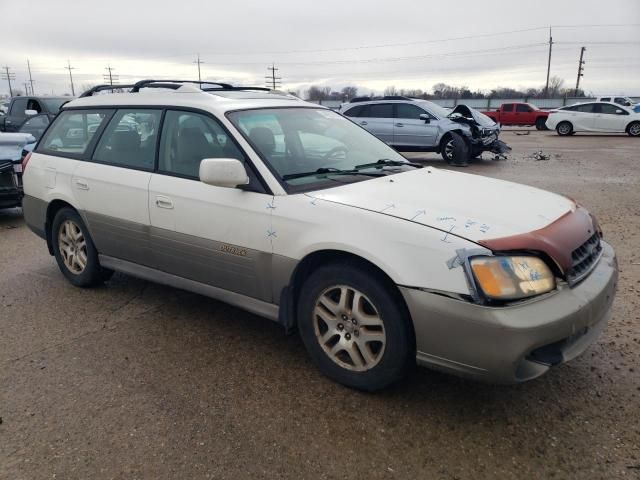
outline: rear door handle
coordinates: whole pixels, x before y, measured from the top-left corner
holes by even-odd
[[[81,190],[89,190],[89,188],[88,184],[85,180],[81,179],[76,179],[75,182],[76,187]]]
[[[169,209],[173,209],[174,207],[173,203],[171,199],[165,196],[156,196],[156,198],[155,202],[157,207],[162,208]]]
[[[360,125],[368,125],[368,122],[364,121],[360,122]]]
[[[396,123],[395,126],[398,127],[402,127],[405,125],[402,123]]]

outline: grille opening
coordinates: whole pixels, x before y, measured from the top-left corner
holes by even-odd
[[[567,281],[571,284],[575,284],[587,276],[599,259],[602,252],[601,238],[599,233],[595,233],[584,243],[572,252],[572,265],[567,274]]]

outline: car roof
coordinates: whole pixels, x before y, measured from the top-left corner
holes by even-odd
[[[286,107],[303,107],[326,108],[321,106],[303,101],[292,95],[277,91],[253,91],[249,90],[217,91],[203,91],[192,85],[186,85],[175,90],[167,89],[144,89],[135,93],[112,93],[83,97],[73,100],[66,104],[63,109],[98,107],[105,108],[109,107],[120,108],[129,106],[134,107],[156,106],[169,107],[183,107],[200,109],[220,113],[224,113],[228,111],[243,109]]]

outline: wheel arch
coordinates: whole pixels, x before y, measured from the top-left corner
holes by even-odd
[[[468,137],[462,129],[452,129],[445,132],[444,132],[442,136],[438,145],[438,152],[436,153],[442,153],[444,146],[451,136],[451,133],[456,133],[460,135],[468,144],[469,142]]]
[[[301,289],[306,279],[318,268],[329,263],[343,263],[352,265],[366,270],[379,279],[395,296],[399,306],[410,319],[408,307],[397,285],[386,272],[371,261],[357,254],[343,250],[335,249],[323,249],[311,252],[304,256],[296,266],[292,273],[288,284],[282,291],[280,306],[280,321],[288,331],[296,328],[298,300]],[[410,322],[412,331],[414,322]]]
[[[52,232],[51,231],[53,220],[58,211],[59,211],[63,208],[70,208],[79,213],[80,213],[77,208],[67,201],[62,199],[57,198],[50,201],[47,208],[45,219],[45,229],[46,241],[49,252],[52,255],[54,255],[53,244]]]
[[[632,120],[626,125],[625,130],[626,133],[630,133],[629,132],[631,125],[636,124],[640,124],[640,120]]]

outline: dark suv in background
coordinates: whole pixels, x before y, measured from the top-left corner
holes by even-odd
[[[26,96],[12,97],[8,108],[8,112],[4,115],[0,116],[0,131],[5,132],[17,132],[25,121],[30,117],[34,115],[47,115],[50,121],[58,113],[62,105],[74,98],[72,97],[46,97]]]

